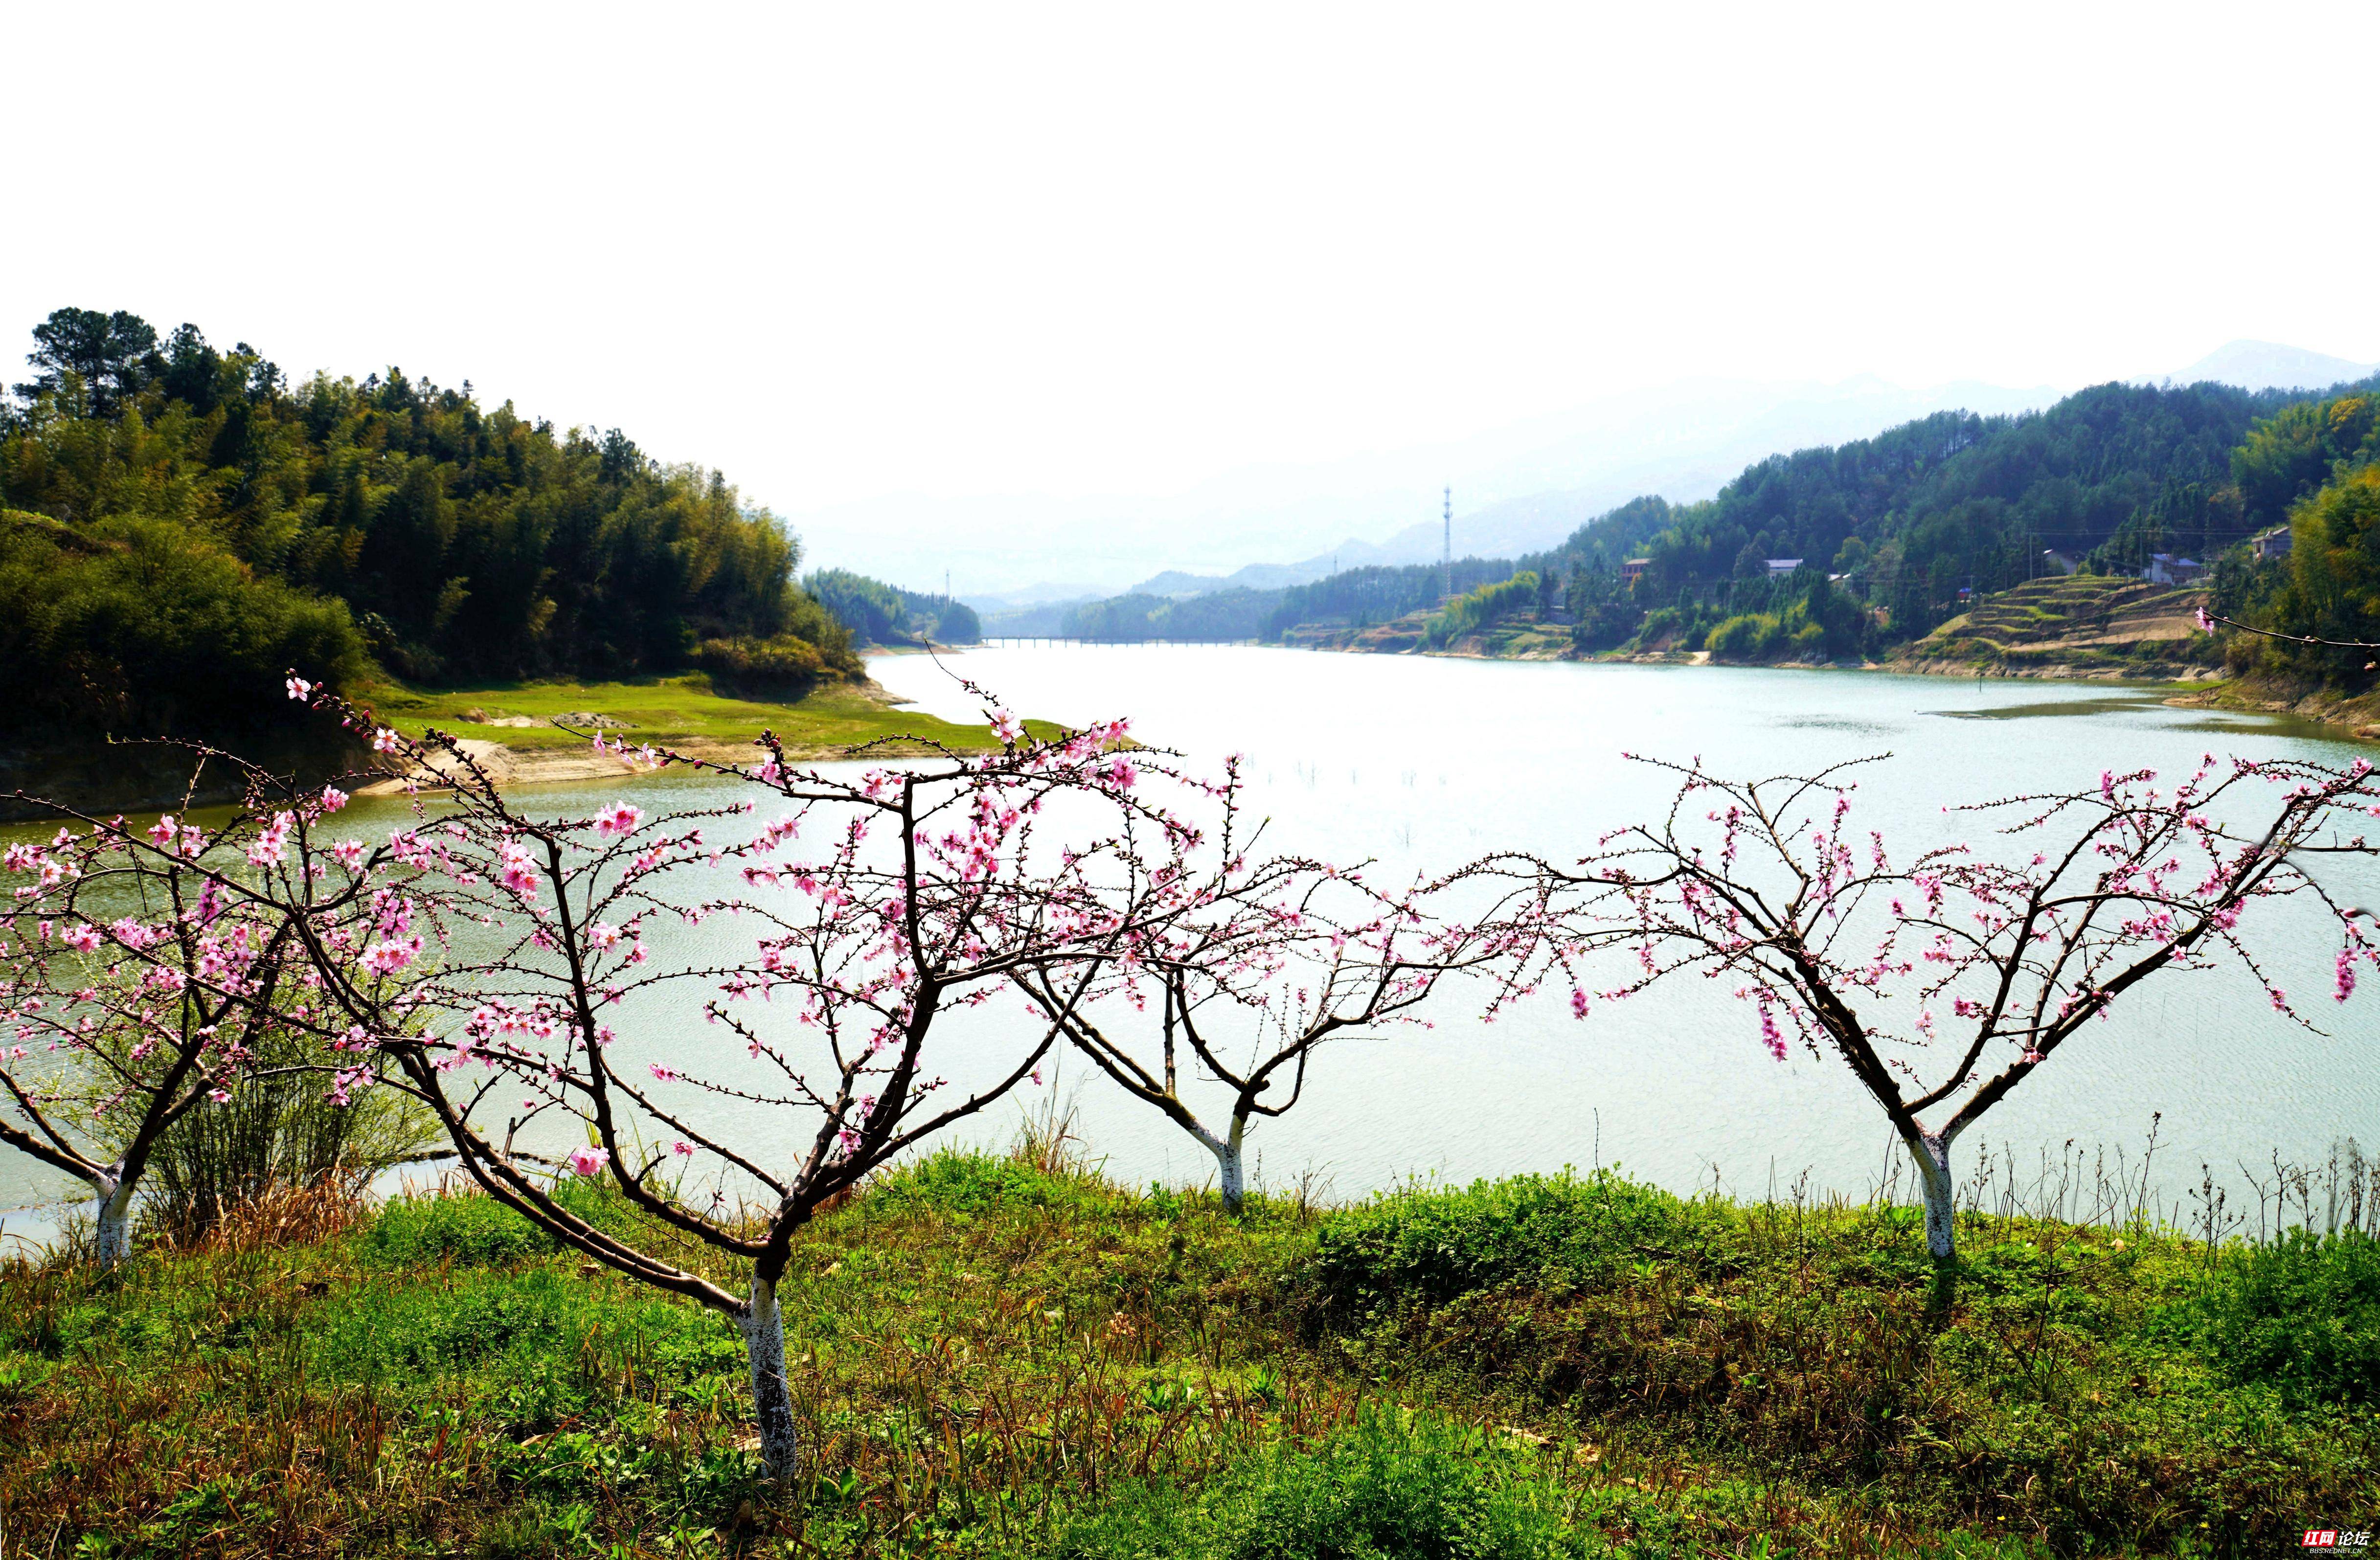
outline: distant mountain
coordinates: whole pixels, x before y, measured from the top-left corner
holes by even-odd
[[[965,595],[959,599],[980,613],[1002,613],[1055,604],[1065,605],[1099,599],[1106,593],[1090,586],[1079,583],[1038,583],[1019,589]]]
[[[1784,395],[1775,387],[1708,382],[1649,393],[1598,434],[1573,436],[1510,463],[1509,470],[1547,475],[1591,473],[1584,483],[1466,504],[1467,490],[1457,486],[1451,541],[1454,555],[1510,559],[1555,547],[1583,525],[1633,498],[1652,493],[1680,503],[1708,498],[1748,466],[1774,453],[1840,443],[1949,407],[1987,415],[2038,408],[2056,399],[2048,390],[2017,391],[1970,382],[1916,392],[1866,377]],[[1135,593],[1176,598],[1241,587],[1266,590],[1311,583],[1344,569],[1434,562],[1445,542],[1444,521],[1436,517],[1407,526],[1378,542],[1352,539],[1289,564],[1251,564],[1225,576],[1168,570],[1133,587]]]
[[[1319,579],[1333,571],[1334,553],[1295,564],[1250,564],[1225,575],[1193,574],[1177,570],[1165,571],[1132,587],[1127,594],[1182,599],[1237,588],[1270,590]],[[1345,551],[1345,567],[1374,561],[1378,549],[1366,544],[1350,541]]]
[[[2380,370],[2380,364],[2362,364],[2289,345],[2249,340],[2234,340],[2172,377],[2175,382],[2184,384],[2211,381],[2253,391],[2270,389],[2318,390],[2370,377]]]
[[[1176,588],[1272,587],[1318,577],[1337,566],[1427,561],[1439,552],[1440,486],[1455,489],[1455,550],[1507,555],[1553,545],[1584,519],[1645,492],[1684,501],[1706,497],[1748,463],[1775,453],[1857,439],[1947,406],[2001,414],[2048,405],[2056,393],[1964,383],[1913,390],[1867,376],[1832,384],[1700,380],[1642,389],[1451,442],[1358,455],[1318,466],[1240,470],[1169,496],[1057,498],[893,496],[790,516],[811,558],[890,579],[938,580],[947,568],[969,604],[990,613],[1124,590],[1133,581],[1172,574],[1218,584]],[[1240,574],[1253,563],[1287,571],[1261,579]]]

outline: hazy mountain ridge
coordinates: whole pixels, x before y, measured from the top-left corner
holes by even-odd
[[[1647,490],[1704,497],[1746,463],[1774,451],[1860,437],[1949,404],[1993,412],[2046,404],[2055,392],[1962,384],[1911,390],[1866,375],[1837,383],[1692,380],[1617,395],[1446,443],[1360,454],[1306,466],[1265,466],[1233,472],[1175,495],[1046,499],[1014,495],[953,499],[896,495],[794,516],[808,556],[890,580],[937,582],[947,569],[958,594],[982,610],[1021,607],[1073,594],[1110,594],[1167,571],[1221,580],[1254,562],[1316,578],[1336,555],[1341,568],[1436,557],[1442,487],[1455,488],[1456,526],[1509,526],[1512,545],[1544,546],[1567,531],[1558,516],[1589,514]],[[1486,550],[1498,530],[1455,540],[1457,551]],[[1548,508],[1550,495],[1573,495],[1575,502]],[[1070,576],[1082,584],[1057,587],[1042,583]]]
[[[1169,497],[1061,500],[890,498],[832,511],[803,522],[812,556],[844,557],[846,526],[866,533],[861,550],[905,550],[919,566],[879,565],[881,577],[937,578],[947,566],[965,599],[990,619],[1129,593],[1176,599],[1233,588],[1273,589],[1310,583],[1342,569],[1432,562],[1442,548],[1441,489],[1454,488],[1453,550],[1458,554],[1516,557],[1555,546],[1581,525],[1641,494],[1688,503],[1712,496],[1747,466],[1774,454],[1847,442],[1948,407],[1999,416],[2037,409],[2058,399],[2050,386],[2022,390],[1970,381],[1914,389],[1863,375],[1834,383],[1687,380],[1600,401],[1440,445],[1354,456],[1312,466],[1247,468]],[[2283,345],[2238,339],[2168,378],[2182,384],[2205,379],[2252,389],[2329,385],[2368,376],[2372,367]],[[1059,585],[1038,571],[1061,562],[1075,579]],[[969,538],[937,546],[919,527]],[[1383,536],[1384,518],[1412,517]]]
[[[2250,390],[2280,389],[2319,390],[2368,378],[2380,370],[2380,364],[2362,364],[2285,345],[2243,339],[2232,341],[2172,377],[2176,382],[2188,383],[2209,380]]]

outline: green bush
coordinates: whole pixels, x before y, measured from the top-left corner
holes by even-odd
[[[1780,620],[1769,614],[1755,613],[1730,617],[1710,631],[1705,644],[1714,659],[1727,660],[1757,660],[1765,658],[1779,645]]]
[[[552,1237],[491,1197],[477,1192],[392,1198],[382,1205],[364,1241],[366,1251],[382,1265],[399,1267],[451,1262],[458,1265],[491,1266],[515,1264],[557,1249]]]
[[[1062,1209],[1079,1206],[1090,1187],[1080,1178],[1050,1173],[1012,1157],[947,1148],[905,1166],[872,1188],[866,1202],[870,1211],[891,1213],[918,1206],[973,1215],[1022,1208]]]
[[[1309,1274],[1324,1309],[1340,1313],[1409,1300],[1437,1304],[1469,1292],[1523,1283],[1550,1287],[1589,1284],[1639,1261],[1682,1256],[1706,1259],[1726,1240],[1726,1220],[1659,1189],[1635,1182],[1606,1168],[1586,1177],[1535,1175],[1475,1183],[1464,1190],[1390,1193],[1331,1216],[1318,1229]]]
[[[435,1118],[413,1097],[388,1087],[362,1087],[344,1105],[330,1099],[320,1072],[274,1070],[318,1062],[319,1050],[301,1040],[278,1034],[261,1038],[254,1046],[257,1073],[233,1084],[229,1100],[186,1113],[161,1136],[155,1147],[144,1215],[152,1224],[188,1240],[206,1233],[227,1209],[266,1194],[273,1188],[332,1184],[357,1192],[380,1172],[412,1157],[443,1138]]]
[[[1507,1441],[1428,1421],[1408,1428],[1385,1416],[1375,1416],[1314,1451],[1260,1457],[1192,1496],[1163,1486],[1143,1486],[1063,1532],[1054,1553],[1062,1560],[1560,1560],[1612,1553],[1601,1530],[1575,1519],[1576,1495],[1534,1469]]]
[[[711,674],[722,692],[766,695],[797,696],[823,679],[844,675],[847,656],[798,638],[782,636],[768,640],[718,639],[702,642],[695,654],[696,664]]]
[[[2353,1229],[2326,1237],[2298,1228],[2268,1247],[2252,1247],[2234,1254],[2186,1304],[2197,1314],[2199,1337],[2214,1362],[2238,1381],[2274,1383],[2292,1408],[2325,1402],[2362,1405],[2380,1403],[2380,1240]]]

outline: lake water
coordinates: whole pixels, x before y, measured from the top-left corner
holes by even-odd
[[[1226,752],[1246,754],[1254,810],[1270,818],[1270,846],[1381,863],[1384,872],[1442,867],[1507,845],[1561,858],[1666,802],[1670,788],[1621,753],[1704,760],[1732,774],[1802,772],[1841,759],[1888,753],[1860,792],[1865,823],[1903,842],[1945,839],[1944,804],[2093,784],[2103,768],[2184,770],[2204,752],[2350,759],[2372,749],[2301,724],[2167,707],[2151,693],[2109,687],[1829,672],[1371,657],[1242,647],[1049,647],[978,649],[942,665],[919,655],[875,659],[877,679],[933,715],[980,719],[953,671],[991,687],[1017,711],[1074,723],[1126,714],[1137,736],[1216,768]],[[1756,1195],[1809,1169],[1815,1187],[1864,1194],[1892,1157],[1881,1117],[1840,1063],[1796,1053],[1780,1064],[1761,1048],[1755,1014],[1715,983],[1684,980],[1575,1022],[1553,995],[1486,1027],[1448,1010],[1436,1029],[1341,1042],[1320,1053],[1304,1102],[1251,1135],[1259,1184],[1284,1185],[1310,1173],[1342,1198],[1418,1177],[1457,1179],[1604,1162],[1682,1190],[1713,1183]],[[2309,921],[2284,912],[2261,936],[2280,980],[2331,1033],[2312,1035],[2274,1013],[2255,985],[2230,972],[2159,977],[2063,1050],[1957,1146],[1962,1174],[1987,1144],[2030,1167],[2066,1143],[2140,1147],[2159,1114],[2157,1184],[2172,1196],[2208,1167],[2235,1185],[2271,1156],[2314,1161],[2345,1136],[2380,1143],[2380,1003],[2370,991],[2344,1010],[2326,999],[2333,943]],[[1196,1183],[1213,1170],[1202,1150],[1075,1061],[1050,1086],[1076,1100],[1088,1142],[1120,1179]],[[966,1016],[949,1036],[953,1053],[991,1057],[1026,1029],[1011,1004]],[[666,1052],[716,1042],[683,1003],[640,1011],[641,1041]],[[0,1209],[55,1192],[55,1179],[15,1158],[0,1158]],[[736,1135],[761,1152],[807,1140],[775,1119],[751,1119]],[[638,781],[655,804],[700,802],[711,781]],[[1031,1096],[1001,1107],[963,1137],[1004,1142]],[[399,804],[381,802],[354,814],[363,828],[397,822]],[[580,789],[555,803],[587,806],[611,793]]]

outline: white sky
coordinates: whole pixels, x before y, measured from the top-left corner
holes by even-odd
[[[1458,437],[1621,389],[1693,376],[2063,384],[2172,370],[2237,336],[2380,360],[2380,319],[2363,278],[2380,211],[2368,198],[2368,95],[2380,7],[2186,6],[74,6],[10,0],[0,12],[0,92],[15,145],[0,288],[0,352],[52,307],[122,308],[256,345],[294,372],[400,366],[563,421],[622,427],[654,454],[722,466],[751,499],[790,514],[877,495],[1152,493],[1258,463],[1310,463]]]

